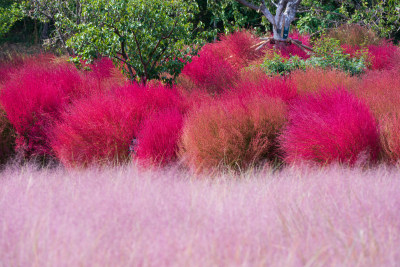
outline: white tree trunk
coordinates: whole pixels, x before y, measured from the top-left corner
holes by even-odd
[[[281,0],[276,4],[271,0],[277,9],[274,17],[265,5],[265,0],[258,1],[262,3],[258,6],[252,2],[245,0],[235,0],[242,4],[259,12],[262,12],[263,14],[273,26],[273,39],[276,41],[284,41],[287,39],[290,25],[295,18],[296,12],[301,0]]]

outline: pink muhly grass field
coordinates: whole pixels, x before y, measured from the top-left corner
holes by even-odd
[[[141,171],[134,166],[80,171],[67,171],[63,169],[39,170],[29,167],[10,167],[0,173],[0,265],[7,266],[251,266],[397,266],[400,261],[400,177],[398,168],[381,167],[365,171],[334,166],[322,169],[290,168],[274,173],[268,170],[245,173],[240,176],[225,173],[214,177],[196,176],[173,169]]]
[[[289,112],[289,121],[287,127],[283,132],[280,138],[282,149],[287,163],[305,162],[316,162],[322,164],[328,164],[334,162],[348,163],[352,165],[358,162],[364,164],[370,161],[375,162],[378,157],[380,148],[378,126],[368,107],[354,96],[343,89],[338,88],[334,90],[312,95],[305,96],[296,101],[292,106]]]

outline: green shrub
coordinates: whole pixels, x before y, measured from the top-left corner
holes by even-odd
[[[332,38],[322,38],[315,41],[314,46],[314,53],[312,56],[305,60],[297,56],[293,56],[286,58],[274,52],[272,59],[269,53],[265,60],[261,65],[262,69],[269,75],[286,75],[295,70],[299,69],[304,70],[308,68],[337,69],[348,73],[352,75],[357,75],[363,73],[368,64],[368,50],[361,50],[354,56],[345,53],[343,49],[340,45],[340,41]]]

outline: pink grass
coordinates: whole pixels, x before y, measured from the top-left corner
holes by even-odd
[[[206,177],[196,177],[174,170],[149,171],[143,172],[134,167],[117,168],[70,172],[60,169],[38,171],[30,167],[20,169],[10,168],[0,174],[0,265],[5,266],[233,266],[397,266],[400,261],[400,182],[399,169],[382,167],[366,171],[342,168],[335,166],[324,169],[289,169],[273,174],[269,171],[245,174],[240,177],[227,174],[218,176],[211,180]]]

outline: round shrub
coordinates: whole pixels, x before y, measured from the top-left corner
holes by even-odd
[[[80,94],[81,86],[81,79],[80,75],[74,66],[70,64],[53,64],[48,60],[46,65],[43,60],[39,57],[37,63],[32,59],[25,63],[18,71],[14,72],[12,76],[4,86],[0,94],[0,101],[5,111],[10,122],[16,131],[17,137],[17,149],[22,152],[26,157],[52,155],[51,150],[49,145],[47,133],[49,128],[59,116],[60,112],[70,100]]]
[[[134,158],[138,159],[146,165],[149,164],[154,164],[165,165],[176,160],[178,147],[178,141],[180,137],[183,123],[183,116],[180,110],[174,109],[167,110],[163,110],[150,116],[144,120],[137,137],[138,143]]]
[[[290,74],[290,80],[297,89],[298,94],[301,95],[320,92],[322,89],[339,87],[352,88],[357,84],[358,80],[357,78],[351,76],[345,72],[334,69],[329,69],[309,68],[304,71],[302,70],[296,70]]]
[[[195,84],[195,87],[191,86],[185,89],[190,90],[203,90],[211,94],[218,94],[233,86],[239,77],[238,71],[225,59],[218,54],[214,52],[212,48],[207,48],[212,44],[204,46],[198,56],[194,57],[191,62],[184,67],[182,71],[182,75],[189,77],[191,81]]]
[[[344,24],[336,28],[331,29],[328,34],[328,37],[333,38],[339,40],[341,44],[344,44],[352,46],[369,45],[378,45],[382,40],[371,30],[365,27],[361,26],[357,24]]]
[[[250,97],[246,98],[237,98],[225,99],[212,103],[205,103],[199,108],[192,111],[185,121],[182,138],[181,151],[180,153],[186,163],[189,167],[198,171],[223,167],[228,167],[234,169],[243,169],[266,159],[276,159],[277,154],[276,147],[276,138],[279,134],[286,120],[286,105],[280,98],[260,97]]]
[[[252,96],[255,97],[270,97],[279,98],[286,102],[290,102],[292,100],[297,97],[296,87],[292,84],[287,82],[284,78],[278,76],[274,77],[270,77],[265,74],[256,81],[249,79],[243,79],[232,91],[227,91],[227,95],[236,95],[240,97]]]
[[[380,138],[382,146],[382,153],[383,159],[391,163],[397,163],[400,159],[400,118],[399,114],[390,114],[384,116],[379,119],[380,133]]]
[[[181,109],[180,98],[175,90],[159,85],[149,86],[145,87],[137,85],[129,85],[124,87],[118,88],[110,92],[100,94],[87,98],[83,98],[75,102],[62,114],[60,122],[54,127],[51,143],[53,149],[58,159],[66,166],[85,166],[95,164],[123,163],[130,159],[129,147],[133,139],[137,139],[139,131],[142,122],[149,114],[166,109],[175,108]]]
[[[400,49],[396,46],[388,42],[383,42],[379,45],[372,45],[368,46],[368,49],[371,60],[371,64],[370,69],[375,70],[389,70],[394,68],[398,64]]]
[[[228,62],[233,66],[238,69],[248,66],[250,62],[262,57],[264,53],[260,50],[256,50],[255,44],[256,45],[261,41],[249,31],[243,30],[242,31],[238,31],[228,35],[221,36],[220,41],[216,43],[212,44],[216,48],[213,50],[217,53],[221,53]]]
[[[334,162],[346,163],[352,165],[361,160],[365,162],[377,160],[379,149],[379,135],[376,123],[367,106],[342,88],[317,94],[309,95],[301,98],[294,102],[289,113],[289,121],[287,127],[280,138],[281,143],[281,147],[284,153],[284,158],[287,163],[306,162],[314,162],[322,164],[326,164]]]
[[[396,112],[400,109],[400,96],[399,92],[400,88],[400,80],[398,77],[398,73],[394,71],[370,71],[364,75],[356,87],[352,88],[352,92],[358,97],[368,104],[368,105],[375,116],[377,118]]]

